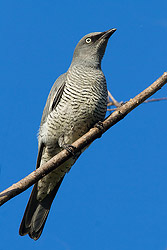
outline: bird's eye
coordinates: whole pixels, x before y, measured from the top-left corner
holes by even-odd
[[[85,38],[87,39],[85,40],[87,44],[91,43],[92,39],[91,41],[91,38],[87,37],[89,38]]]

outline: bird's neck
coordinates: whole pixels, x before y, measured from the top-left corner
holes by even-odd
[[[96,61],[94,57],[92,60],[91,56],[90,58],[81,58],[83,59],[77,58],[73,59],[70,67],[76,66],[78,66],[76,65],[81,66],[81,65],[87,68],[88,67],[97,69],[101,69],[101,62],[97,57],[97,59]]]

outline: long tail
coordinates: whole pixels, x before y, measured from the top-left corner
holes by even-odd
[[[59,188],[64,177],[62,177],[62,178],[57,184],[51,193],[49,194],[40,202],[37,199],[37,184],[34,185],[33,189],[26,208],[22,221],[20,226],[19,233],[22,236],[28,234],[32,239],[37,240],[40,236],[43,230],[51,205],[56,194]]]

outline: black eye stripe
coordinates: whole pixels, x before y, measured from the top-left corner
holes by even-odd
[[[91,42],[94,42],[98,40],[103,34],[102,33],[92,36],[86,38],[85,41],[88,39],[91,39]]]

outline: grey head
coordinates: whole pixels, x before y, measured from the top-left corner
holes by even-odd
[[[79,42],[76,47],[74,51],[72,63],[72,65],[79,63],[83,63],[88,66],[99,67],[101,67],[101,61],[104,55],[107,44],[110,37],[116,30],[115,28],[111,29],[110,29],[104,32],[95,32],[85,35]]]

